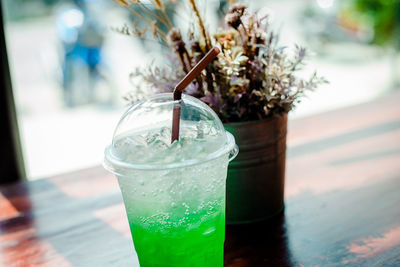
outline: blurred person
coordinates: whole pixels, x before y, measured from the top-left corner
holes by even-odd
[[[104,41],[104,28],[101,21],[97,15],[94,5],[99,5],[98,1],[84,0],[74,0],[72,6],[65,8],[58,14],[56,23],[58,35],[62,44],[63,49],[62,62],[62,84],[65,104],[69,107],[85,104],[98,102],[98,98],[99,92],[96,92],[99,81],[107,82],[106,78],[102,73],[102,68],[106,68],[102,54],[102,50]],[[111,92],[108,97],[107,101],[111,101]]]

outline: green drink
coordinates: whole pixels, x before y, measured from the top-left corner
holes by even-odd
[[[194,120],[182,120],[181,127],[181,139],[169,145],[170,133],[169,127],[154,128],[154,124],[145,131],[142,127],[137,131],[116,132],[112,146],[106,149],[105,167],[115,173],[119,183],[123,198],[135,248],[141,267],[154,266],[223,266],[223,250],[225,234],[225,185],[230,152],[235,146],[233,137],[224,130],[219,120],[215,122],[215,117],[209,117],[213,114],[207,106],[207,116],[199,120],[199,112],[204,116],[205,111],[202,102],[200,111],[190,106],[192,99],[190,97],[182,111],[183,118],[198,118]],[[157,117],[162,117],[163,112],[159,112]],[[156,125],[163,125],[162,121]]]
[[[162,233],[159,232],[155,223],[154,230],[150,227],[146,229],[139,225],[133,225],[134,239],[141,264],[144,266],[166,266],[159,261],[166,263],[170,266],[223,266],[223,250],[225,222],[223,212],[217,214],[218,218],[204,222],[198,229],[187,230],[186,227],[178,227]],[[202,218],[194,218],[198,220]]]
[[[216,160],[178,170],[162,171],[137,171],[137,176],[127,177],[120,176],[118,177],[136,250],[138,254],[141,266],[222,266],[225,223],[225,188],[226,170],[228,163],[228,155]],[[143,179],[150,176],[154,179],[156,174],[164,181],[152,181],[148,184]],[[134,177],[139,177],[137,181],[133,181]],[[140,192],[137,195],[131,192]]]

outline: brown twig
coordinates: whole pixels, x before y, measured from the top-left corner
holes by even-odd
[[[168,34],[168,39],[169,37],[170,44],[173,48],[182,66],[184,72],[187,73],[191,68],[191,66],[190,57],[186,48],[185,42],[183,40],[181,34],[179,30],[175,28],[173,28]]]
[[[240,18],[240,22],[244,31],[245,34],[248,38],[249,34],[242,20]]]
[[[183,71],[186,73],[188,73],[189,70],[185,62],[184,56],[177,51],[176,53],[180,62],[182,66]]]
[[[152,0],[153,6],[155,6],[158,11],[160,17],[162,17],[168,24],[171,28],[173,27],[173,23],[171,21],[169,17],[165,11],[166,9],[162,1],[163,0]]]
[[[172,29],[173,25],[173,24],[165,10],[166,9],[164,9],[160,11],[160,15],[163,16],[163,17],[170,26]]]
[[[139,12],[132,8],[129,8],[129,9],[133,14],[139,18],[149,26],[152,27],[152,22],[150,21],[148,21],[148,19],[139,13]],[[164,42],[167,42],[167,38],[165,32],[164,32],[160,29],[157,27],[156,26],[157,31]]]
[[[206,30],[204,26],[203,21],[198,10],[195,0],[189,0],[189,1],[196,16],[198,20],[201,34],[205,41],[206,52],[207,51],[211,48],[211,40],[210,40]]]
[[[171,29],[171,26],[162,18],[155,13],[144,4],[140,1],[138,1],[138,6],[148,14],[152,15],[155,19],[159,21],[166,27],[168,31]]]

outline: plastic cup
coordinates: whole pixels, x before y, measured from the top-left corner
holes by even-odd
[[[238,149],[233,136],[226,131],[215,113],[206,105],[195,98],[184,95],[181,102],[172,101],[172,94],[161,94],[135,105],[124,114],[116,129],[112,144],[105,149],[105,167],[116,175],[122,194],[135,248],[141,266],[223,266],[223,251],[225,235],[225,189],[228,163],[237,155]],[[152,133],[162,134],[171,124],[173,106],[177,104],[181,105],[181,140],[171,146],[183,146],[173,152],[161,150],[166,144],[159,140],[152,140]],[[147,158],[146,148],[141,153],[140,148],[149,146],[160,152]],[[147,143],[140,147],[137,136],[145,137]]]

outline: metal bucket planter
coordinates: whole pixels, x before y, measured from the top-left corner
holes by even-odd
[[[239,147],[239,155],[229,165],[228,171],[226,199],[226,219],[228,224],[237,224],[250,223],[264,220],[281,212],[284,206],[284,185],[285,169],[286,147],[287,116],[285,113],[283,116],[271,118],[266,120],[258,121],[225,124],[225,128],[234,135],[236,142]]]

